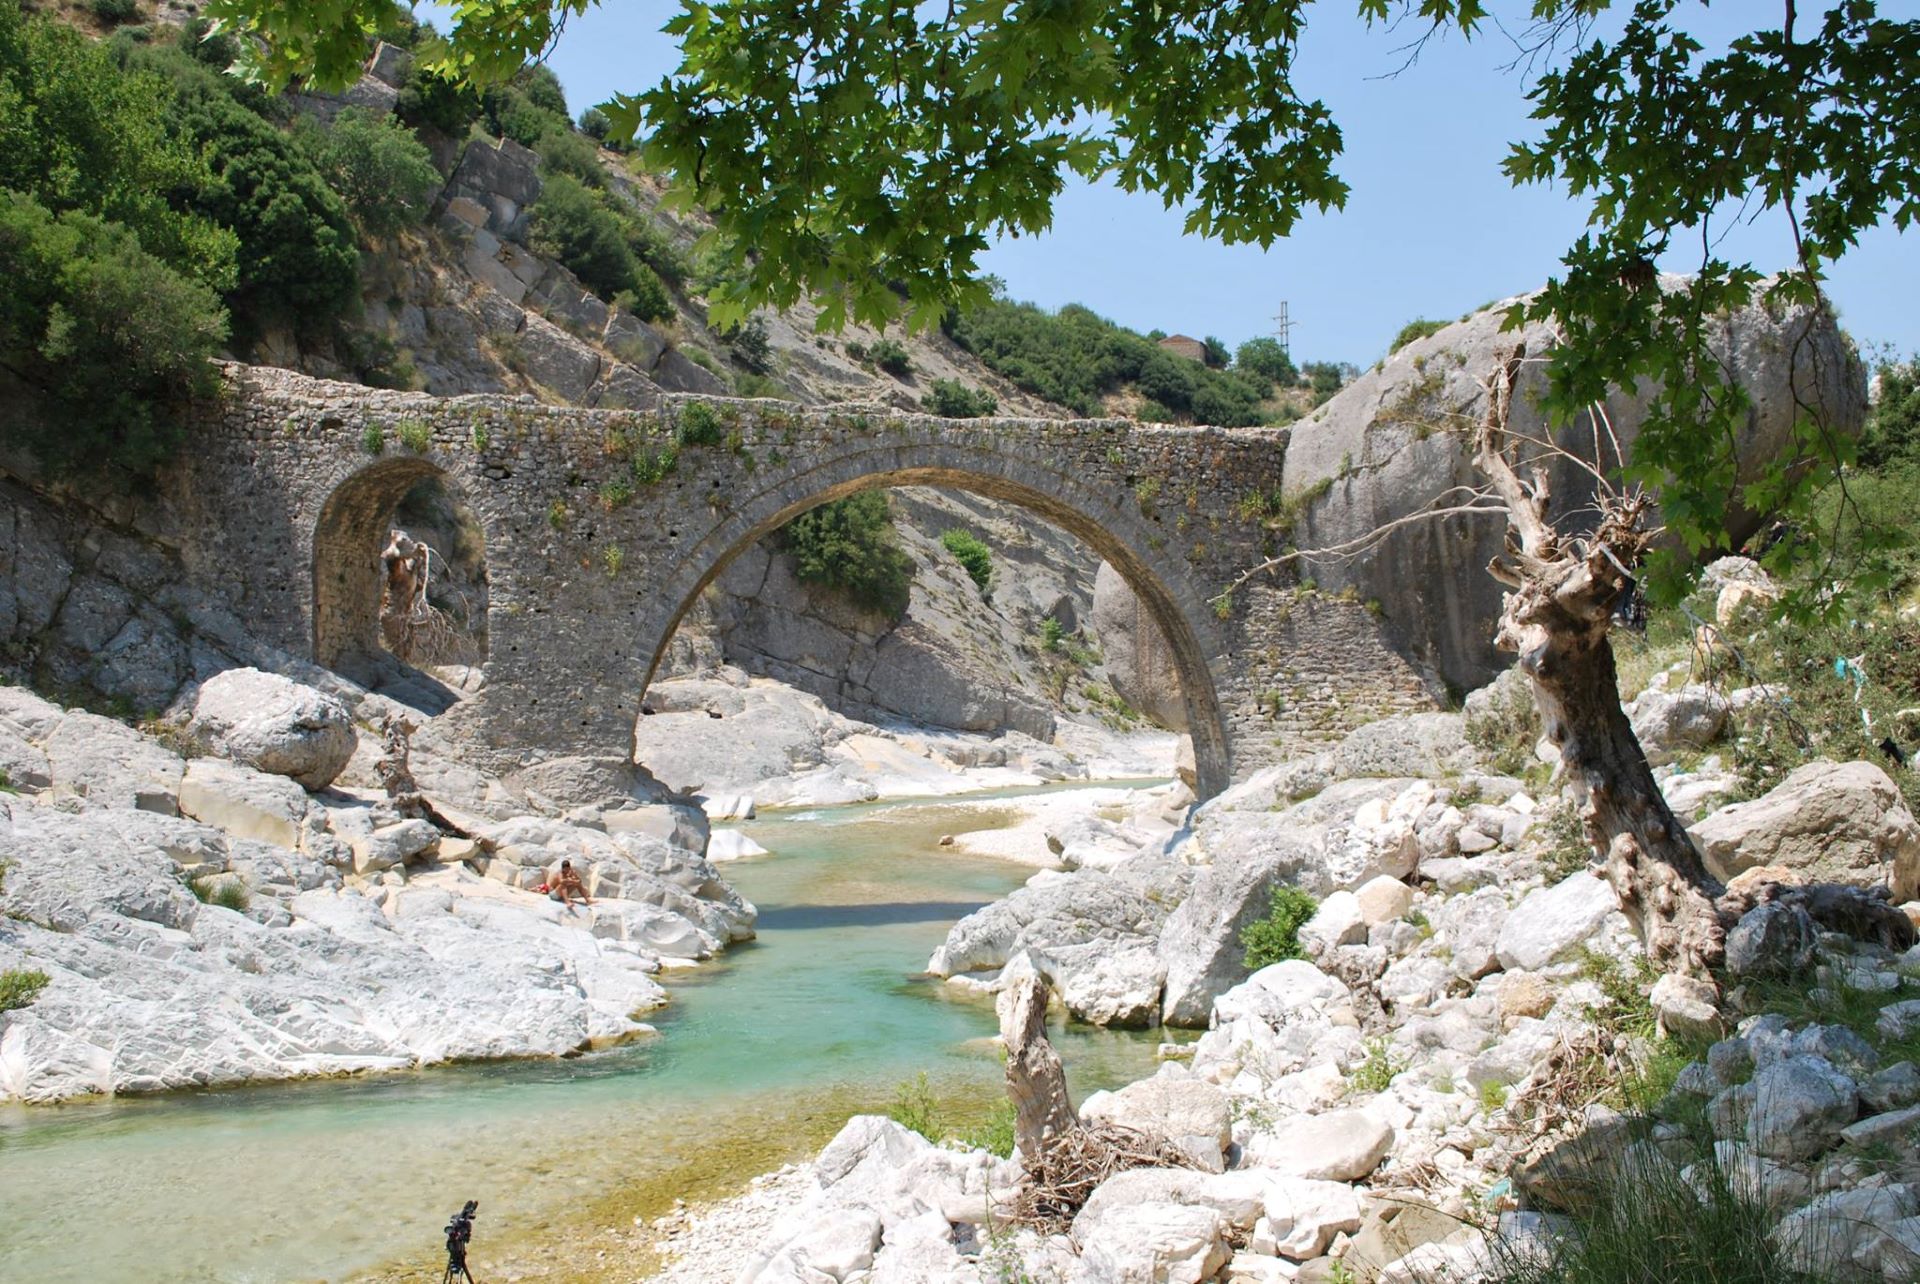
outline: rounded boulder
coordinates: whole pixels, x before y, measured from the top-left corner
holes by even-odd
[[[227,670],[208,679],[198,690],[188,731],[196,740],[211,751],[264,772],[290,777],[311,791],[326,787],[344,770],[356,747],[356,735],[348,708],[333,696],[279,675],[251,668]]]

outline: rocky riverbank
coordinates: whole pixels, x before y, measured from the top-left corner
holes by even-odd
[[[1066,1225],[1027,1227],[1015,1221],[1020,1165],[951,1141],[940,1145],[884,1117],[854,1118],[813,1164],[783,1171],[718,1208],[674,1213],[651,1228],[671,1281],[1222,1281],[1355,1280],[1398,1284],[1560,1278],[1600,1208],[1652,1232],[1702,1239],[1716,1218],[1739,1225],[1749,1252],[1823,1280],[1910,1281],[1920,1270],[1920,954],[1910,931],[1860,938],[1816,921],[1820,885],[1878,888],[1920,922],[1920,827],[1878,765],[1810,763],[1762,798],[1721,806],[1738,784],[1707,751],[1721,724],[1699,710],[1727,698],[1662,677],[1633,710],[1671,800],[1697,834],[1714,872],[1751,906],[1730,936],[1723,1005],[1682,977],[1657,978],[1553,787],[1491,772],[1465,734],[1468,719],[1497,717],[1498,690],[1469,703],[1469,712],[1375,723],[1334,751],[1264,772],[1117,860],[1041,872],[1013,895],[958,922],[928,968],[975,992],[1037,974],[1080,1020],[1201,1026],[1198,1044],[1166,1046],[1158,1075],[1080,1103],[1079,1116],[1154,1137],[1179,1164],[1125,1170],[1104,1180]],[[1318,903],[1296,934],[1299,956],[1248,971],[1241,931],[1266,917],[1274,884],[1305,888]]]
[[[538,764],[505,781],[473,772],[425,734],[398,762],[376,728],[407,710],[334,678],[326,691],[247,668],[209,678],[166,719],[136,727],[0,686],[0,970],[36,987],[27,1004],[0,1014],[0,1099],[30,1102],[415,1067],[456,1060],[560,1056],[654,1033],[645,1015],[668,1001],[668,977],[752,936],[756,910],[731,888],[714,863],[758,853],[759,847],[708,817],[752,816],[759,796],[777,804],[932,795],[1075,778],[1089,769],[1072,755],[1035,742],[868,726],[833,715],[817,698],[746,676],[664,685],[662,727],[690,706],[698,725],[672,728],[668,738],[742,767],[721,784],[677,792],[630,765],[574,760]],[[1121,753],[1132,771],[1170,770],[1172,736],[1098,740],[1110,768]],[[580,871],[594,904],[565,907],[538,891],[565,858]],[[771,729],[808,727],[804,755],[776,745]]]

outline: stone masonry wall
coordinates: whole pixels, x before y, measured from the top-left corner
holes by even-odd
[[[957,487],[1024,505],[1078,537],[1125,576],[1172,644],[1182,679],[1203,793],[1384,706],[1416,701],[1419,683],[1370,614],[1353,604],[1308,602],[1269,586],[1240,591],[1219,614],[1218,593],[1264,552],[1266,532],[1240,515],[1244,496],[1279,487],[1285,431],[1164,428],[1119,421],[943,420],[882,410],[805,411],[782,403],[675,398],[651,411],[582,410],[493,395],[441,398],[323,382],[281,370],[229,366],[227,395],[200,409],[193,453],[164,478],[154,518],[191,573],[224,594],[252,632],[273,645],[346,672],[377,645],[378,555],[391,505],[420,478],[437,473],[469,504],[485,534],[490,589],[485,684],[440,717],[435,728],[476,763],[504,768],[551,756],[626,756],[641,694],[684,611],[731,559],[808,506],[878,484]],[[1287,692],[1281,718],[1269,712],[1276,683]],[[677,451],[671,472],[647,467]]]

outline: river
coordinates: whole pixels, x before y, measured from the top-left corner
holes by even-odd
[[[923,801],[783,813],[742,826],[773,854],[727,866],[727,877],[760,907],[759,939],[698,970],[663,975],[673,1002],[653,1018],[662,1036],[574,1059],[436,1068],[416,1073],[227,1089],[36,1108],[0,1107],[0,1280],[264,1281],[341,1279],[418,1256],[423,1278],[440,1277],[439,1229],[465,1198],[480,1200],[475,1265],[484,1260],[487,1242],[537,1237],[570,1220],[655,1214],[677,1197],[699,1200],[726,1194],[751,1174],[812,1152],[853,1112],[885,1109],[903,1084],[923,1071],[948,1112],[982,1111],[1000,1087],[991,1007],[914,976],[955,919],[1021,884],[1032,870],[940,849],[939,834],[985,827],[979,811]],[[1076,1093],[1150,1073],[1156,1036],[1074,1028],[1055,1032]]]

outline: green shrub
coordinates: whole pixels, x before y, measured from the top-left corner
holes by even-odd
[[[654,485],[673,473],[677,467],[678,452],[674,446],[668,445],[654,451],[642,451],[635,454],[631,461],[630,470],[636,483],[640,485]]]
[[[426,148],[405,126],[350,108],[341,112],[328,127],[306,118],[295,132],[307,153],[332,189],[340,195],[357,226],[369,236],[385,237],[421,222],[442,182]]]
[[[1016,1143],[1016,1110],[1011,1100],[1001,1097],[996,1099],[986,1118],[956,1133],[954,1138],[967,1147],[983,1149],[1001,1158],[1012,1158]]]
[[[1877,369],[1878,397],[1863,433],[1858,453],[1862,467],[1873,469],[1904,461],[1920,463],[1920,360],[1910,358],[1905,362],[1887,362]]]
[[[897,544],[887,497],[882,491],[867,491],[821,505],[797,517],[780,532],[778,543],[793,557],[800,580],[842,590],[855,604],[891,619],[899,619],[910,601],[913,564]]]
[[[46,973],[36,970],[8,969],[0,972],[0,1013],[22,1008],[32,1003],[50,981]]]
[[[598,142],[604,143],[611,131],[611,120],[604,111],[597,107],[589,107],[582,112],[578,121],[579,131]]]
[[[998,409],[998,398],[986,391],[972,388],[955,380],[935,379],[921,399],[922,406],[931,413],[947,418],[971,418],[992,416]]]
[[[1240,345],[1235,354],[1234,367],[1241,373],[1285,387],[1290,387],[1298,383],[1299,373],[1285,348],[1275,338],[1262,336],[1250,339]]]
[[[463,138],[483,110],[480,95],[467,85],[446,78],[428,68],[431,56],[417,56],[396,102],[395,115],[403,124],[416,128],[430,127],[454,138]]]
[[[215,181],[194,144],[171,127],[175,109],[172,83],[147,70],[118,67],[108,47],[93,43],[76,31],[41,17],[24,17],[16,0],[0,0],[0,115],[0,187],[29,196],[54,213],[81,211],[126,228],[147,253],[204,285],[223,291],[232,284],[237,241],[233,234],[179,199]]]
[[[200,902],[243,913],[251,903],[250,891],[238,876],[227,875],[208,877],[190,881],[187,887]]]
[[[613,301],[624,292],[640,293],[640,274],[644,269],[629,247],[620,220],[597,194],[566,174],[549,177],[530,211],[529,240],[533,248],[558,260],[604,300]],[[652,306],[652,300],[619,300],[636,315],[647,316]]]
[[[416,454],[424,453],[431,448],[432,442],[431,430],[426,423],[416,420],[405,420],[397,426],[396,433],[402,445],[408,450]]]
[[[378,455],[384,452],[386,440],[384,427],[377,423],[368,423],[363,431],[361,441],[362,448],[367,454]]]
[[[1042,617],[1040,628],[1041,644],[1044,650],[1051,653],[1059,651],[1065,634],[1065,628],[1058,619],[1052,616]]]
[[[1389,346],[1389,356],[1410,343],[1435,334],[1449,323],[1439,320],[1419,318],[1409,322],[1398,331]]]
[[[992,579],[992,556],[989,547],[969,531],[957,528],[948,530],[941,535],[942,546],[957,559],[984,596],[989,592]]]
[[[1309,362],[1301,367],[1301,372],[1309,380],[1315,406],[1323,404],[1340,391],[1347,381],[1349,375],[1339,364],[1331,362]]]
[[[1191,416],[1227,426],[1259,424],[1264,382],[1239,373],[1219,371],[1161,350],[1151,338],[1117,326],[1083,307],[1069,305],[1052,314],[1031,305],[996,300],[950,319],[947,332],[990,368],[1030,392],[1089,416],[1102,413],[1104,397],[1130,386],[1143,397],[1165,409],[1153,415],[1172,423]]]
[[[1490,1284],[1645,1284],[1649,1281],[1710,1281],[1714,1284],[1835,1284],[1852,1276],[1846,1254],[1852,1234],[1816,1229],[1817,1238],[1800,1246],[1812,1263],[1795,1263],[1774,1234],[1777,1219],[1754,1197],[1753,1182],[1727,1170],[1709,1145],[1671,1161],[1649,1145],[1617,1149],[1593,1166],[1592,1176],[1579,1184],[1576,1215],[1570,1229],[1516,1246],[1494,1239]],[[1681,1178],[1681,1166],[1688,1166],[1690,1179]]]
[[[90,8],[94,16],[103,23],[116,24],[132,21],[138,16],[138,8],[136,0],[91,0]]]
[[[927,1074],[923,1070],[914,1079],[901,1082],[896,1088],[895,1098],[887,1113],[890,1119],[934,1142],[941,1140],[936,1119],[937,1108]]]
[[[724,439],[724,432],[719,416],[710,404],[703,402],[690,402],[680,407],[677,424],[677,441],[683,446],[718,446]]]
[[[1354,1093],[1371,1094],[1385,1091],[1397,1075],[1408,1068],[1409,1062],[1393,1053],[1389,1040],[1384,1035],[1369,1039],[1363,1045],[1364,1059],[1348,1073],[1348,1088]]]
[[[1271,889],[1269,914],[1266,918],[1247,925],[1241,932],[1240,942],[1245,948],[1244,964],[1253,972],[1277,962],[1305,957],[1298,940],[1298,931],[1315,913],[1318,904],[1309,894],[1293,886],[1277,885]]]
[[[566,126],[541,135],[533,145],[541,160],[540,169],[544,178],[563,173],[592,189],[604,189],[607,185],[607,176],[599,161],[599,151],[591,140]]]
[[[234,232],[239,241],[236,284],[226,298],[236,314],[256,325],[272,321],[296,321],[308,327],[339,315],[358,300],[359,250],[346,205],[292,138],[233,99],[219,76],[201,67],[174,62],[180,102],[174,124],[201,149],[214,181],[191,196],[191,207]]]
[[[764,375],[770,367],[772,355],[770,340],[764,319],[756,315],[722,335],[736,359],[751,372]]]
[[[660,276],[643,258],[657,258],[681,267],[645,221],[613,204],[608,194],[591,189],[569,173],[554,173],[546,180],[530,214],[530,242],[535,249],[557,259],[603,299],[646,321],[661,321],[675,315],[671,297]]]
[[[904,377],[912,371],[911,356],[898,341],[883,338],[867,349],[868,358],[880,369],[897,377]]]
[[[192,396],[210,394],[216,385],[209,360],[226,337],[226,318],[214,292],[145,252],[130,229],[77,211],[56,216],[31,197],[0,189],[0,359],[42,402],[39,414],[12,416],[6,431],[57,472],[89,470],[111,463],[137,476],[147,474],[172,454],[184,437],[176,411]]]

